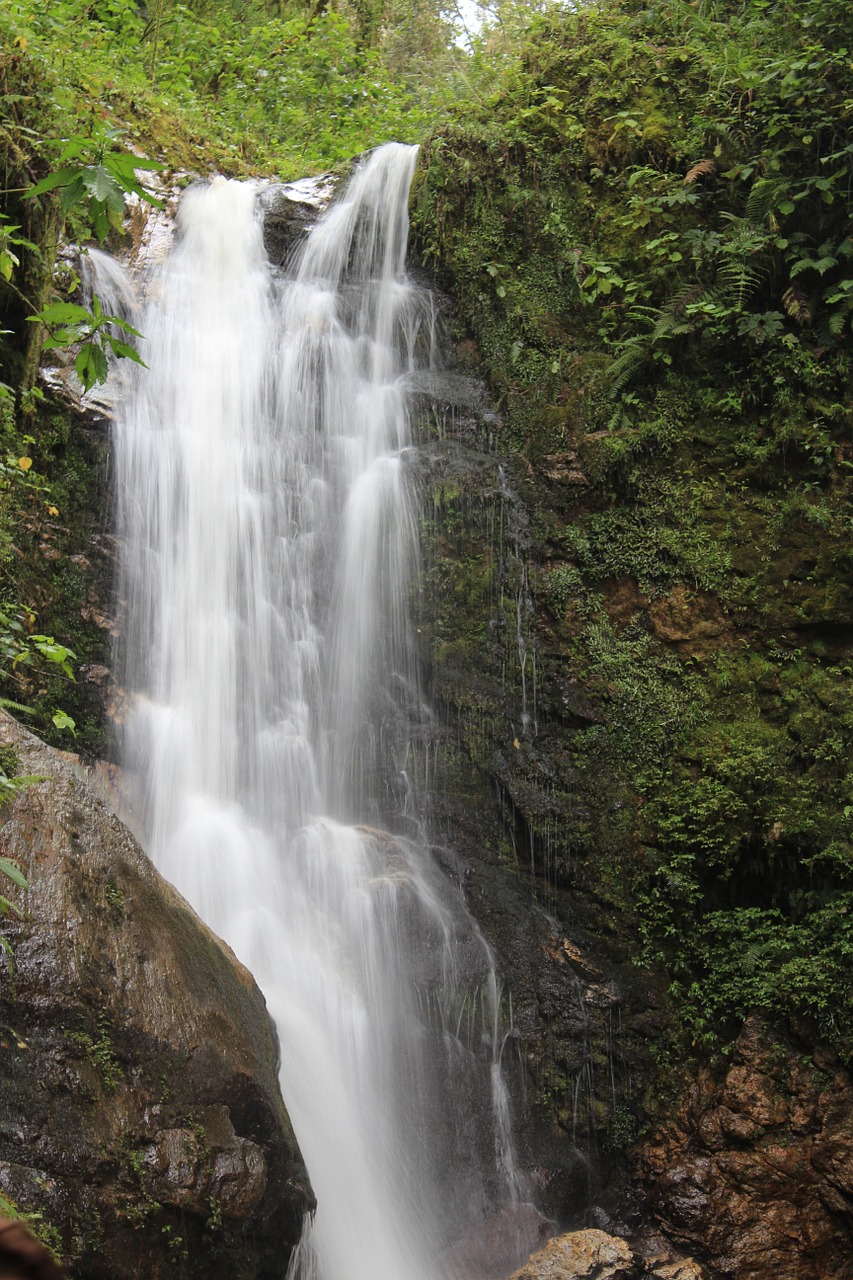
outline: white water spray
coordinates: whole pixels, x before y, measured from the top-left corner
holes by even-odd
[[[319,1204],[292,1268],[307,1280],[436,1280],[442,1250],[496,1204],[518,1196],[507,1101],[499,1069],[498,993],[489,953],[457,893],[435,869],[423,844],[378,829],[389,817],[379,778],[398,780],[412,708],[420,705],[405,599],[417,562],[415,522],[403,461],[410,439],[404,385],[429,337],[426,297],[406,278],[407,198],[417,150],[392,144],[362,162],[344,195],[316,226],[290,279],[276,278],[264,256],[254,188],[221,180],[187,191],[180,206],[175,249],[148,289],[152,300],[140,322],[150,372],[141,372],[118,427],[117,459],[123,595],[128,611],[124,680],[133,697],[125,744],[146,843],[159,866],[256,975],[280,1032],[282,1089]]]

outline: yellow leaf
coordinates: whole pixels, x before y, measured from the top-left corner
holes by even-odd
[[[520,743],[518,739],[519,738],[515,738],[513,743],[514,747],[516,750],[520,749]]]
[[[53,517],[60,515],[58,509],[54,506],[50,506],[48,509],[48,514]]]
[[[24,53],[28,47],[29,42],[27,37],[23,35],[20,35],[15,39],[14,44],[21,49]]]
[[[22,470],[27,471],[32,467],[32,458],[25,456],[18,459],[18,465]]]

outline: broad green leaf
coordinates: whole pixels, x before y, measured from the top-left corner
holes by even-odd
[[[115,181],[103,165],[88,166],[83,172],[83,182],[87,191],[99,202],[106,202],[116,187]]]
[[[103,243],[109,231],[109,220],[103,208],[99,207],[92,211],[93,224],[93,228],[100,243]]]
[[[80,135],[76,135],[70,139],[64,140],[60,140],[53,144],[61,147],[59,158],[60,163],[66,160],[84,156],[90,153],[90,141]]]
[[[102,349],[95,343],[90,341],[83,345],[75,361],[75,370],[84,388],[84,392],[88,392],[96,383],[102,383],[106,381],[108,374],[108,366],[106,356]]]
[[[123,190],[128,193],[134,193],[143,199],[154,208],[161,209],[165,207],[164,202],[153,195],[150,190],[134,180],[129,179],[122,184]]]
[[[140,338],[144,338],[144,335],[121,317],[113,316],[109,316],[104,318],[105,323],[118,327],[124,332]]]
[[[79,169],[67,167],[55,171],[41,180],[25,192],[25,198],[30,198],[54,189],[58,187],[67,187],[73,180],[79,176]]]
[[[145,157],[139,157],[129,152],[112,152],[104,157],[104,164],[118,177],[128,177],[132,180],[135,171],[162,171],[166,169],[166,165]]]
[[[85,194],[85,185],[81,174],[78,172],[76,176],[69,183],[64,186],[60,202],[60,207],[63,214],[68,212],[72,207],[83,199]]]
[[[145,363],[138,352],[132,346],[117,339],[109,335],[105,335],[110,347],[115,355],[120,358],[127,358],[140,365],[146,367]]]
[[[91,322],[93,317],[89,311],[77,304],[65,302],[50,304],[41,311],[28,319],[32,321],[41,321],[49,325],[60,324],[65,325]]]
[[[90,337],[92,330],[91,325],[76,325],[78,326],[64,327],[56,330],[42,344],[43,350],[52,350],[66,348]]]
[[[69,715],[60,709],[57,709],[52,718],[54,725],[61,730],[69,730],[73,736],[76,736],[76,721]]]
[[[12,880],[15,884],[24,889],[28,888],[28,883],[19,866],[16,861],[4,857],[0,857],[0,871]]]

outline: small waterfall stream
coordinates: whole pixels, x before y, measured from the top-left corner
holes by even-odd
[[[391,144],[369,156],[313,231],[292,272],[274,273],[264,255],[255,187],[219,179],[184,193],[174,249],[147,281],[148,308],[139,316],[149,370],[137,374],[117,421],[118,522],[123,553],[120,590],[127,609],[122,675],[131,700],[123,747],[146,844],[157,864],[254,972],[279,1029],[282,1089],[319,1203],[290,1270],[304,1280],[433,1280],[446,1274],[441,1254],[488,1213],[519,1198],[507,1097],[500,1071],[499,989],[489,951],[456,890],[438,871],[413,824],[395,823],[393,797],[412,728],[424,715],[405,602],[417,568],[416,520],[403,457],[411,442],[405,378],[430,352],[430,299],[406,277],[407,200],[417,149]]]

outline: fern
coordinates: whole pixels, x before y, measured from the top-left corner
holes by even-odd
[[[30,707],[5,697],[0,697],[0,709],[16,711],[22,714],[35,714],[34,709]]]
[[[635,335],[623,343],[621,353],[606,370],[605,376],[614,394],[625,388],[649,357],[651,350],[651,335]]]
[[[718,276],[736,311],[744,310],[746,302],[756,293],[764,278],[760,265],[749,261],[742,257],[731,257],[719,266]]]
[[[788,194],[789,184],[785,178],[775,178],[759,178],[754,182],[747,199],[745,212],[747,220],[757,226],[767,223],[774,232],[779,228],[774,213]]]
[[[835,311],[828,317],[828,329],[833,338],[839,338],[843,332],[849,313],[840,311]]]
[[[808,324],[812,317],[812,310],[807,295],[795,285],[791,285],[783,294],[781,299],[786,313],[800,325]]]
[[[716,160],[708,158],[693,165],[684,178],[684,184],[687,185],[696,182],[698,179],[715,173],[717,169]]]

